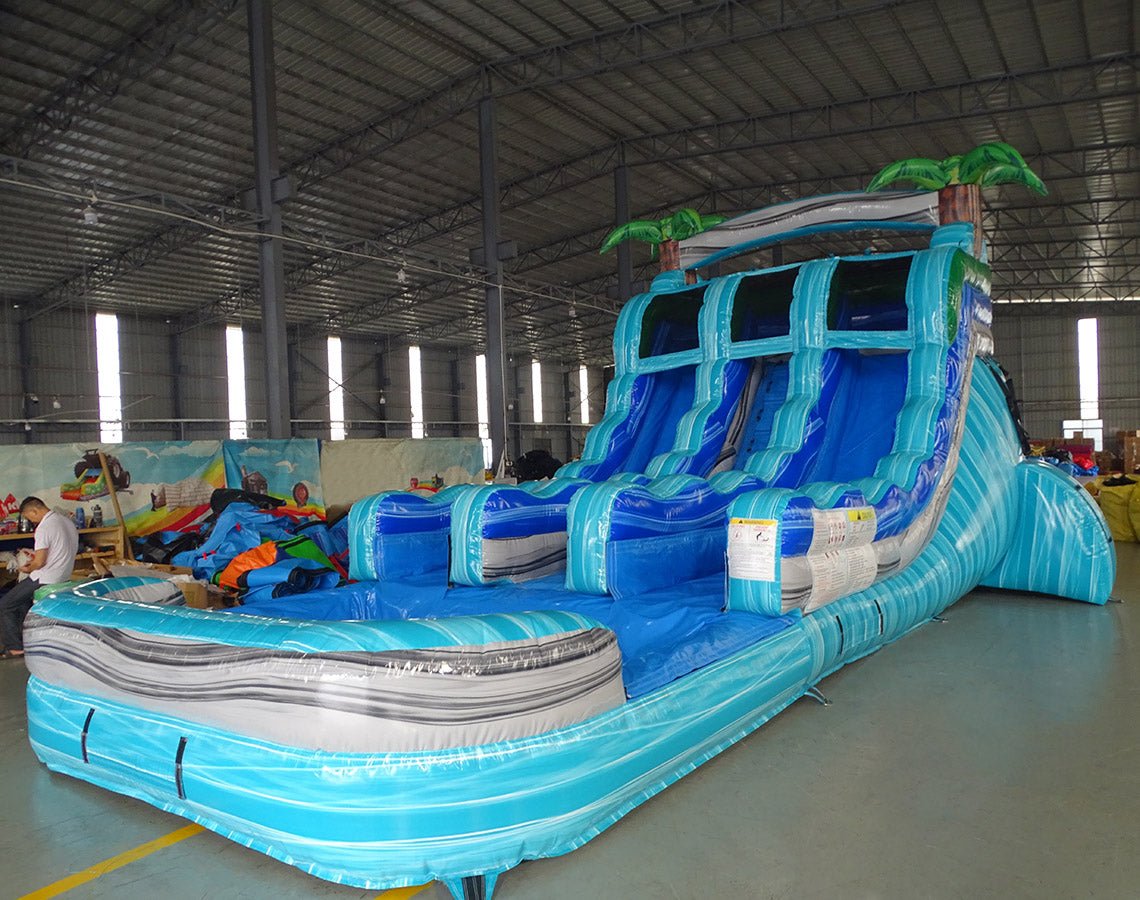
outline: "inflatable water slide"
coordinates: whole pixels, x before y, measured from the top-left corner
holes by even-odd
[[[568,853],[816,687],[826,675],[923,625],[980,583],[1104,604],[1115,577],[1115,554],[1105,523],[1088,494],[1057,468],[1025,458],[1010,385],[992,357],[990,272],[973,224],[940,220],[935,191],[835,195],[779,205],[727,221],[680,244],[682,269],[664,273],[622,309],[614,335],[615,369],[604,418],[589,434],[582,458],[538,485],[455,486],[429,499],[387,492],[355,504],[350,522],[354,585],[214,612],[117,599],[114,579],[57,593],[37,604],[27,621],[29,738],[41,761],[56,770],[156,805],[323,879],[374,889],[443,881],[456,898],[487,898],[500,875],[522,861]],[[906,234],[914,249],[831,256],[703,278],[713,265],[768,245],[829,230]]]

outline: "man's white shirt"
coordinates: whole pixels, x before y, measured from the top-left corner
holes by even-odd
[[[78,549],[78,533],[75,526],[70,519],[58,512],[52,510],[47,513],[37,526],[35,532],[34,549],[48,551],[44,565],[31,573],[29,577],[43,585],[59,583],[70,579]]]

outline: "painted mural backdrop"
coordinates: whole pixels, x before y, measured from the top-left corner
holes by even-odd
[[[367,495],[387,490],[407,490],[434,491],[445,486],[470,482],[482,483],[484,470],[482,445],[478,438],[426,438],[422,439],[358,439],[324,442],[321,452],[321,480],[324,490],[324,499],[328,507],[345,507]]]
[[[211,492],[220,487],[241,488],[285,500],[288,510],[323,517],[327,503],[346,506],[362,496],[388,489],[433,491],[445,485],[483,481],[482,446],[477,438],[350,440],[321,443],[314,439],[234,441],[206,440],[111,444],[88,443],[0,446],[0,533],[17,530],[19,500],[32,494],[72,516],[82,507],[85,524],[116,524],[108,484],[97,455],[101,448],[107,457],[110,482],[114,487],[130,534],[139,535],[189,529],[207,519]]]
[[[113,484],[129,533],[138,534],[185,529],[202,521],[208,513],[211,491],[226,484],[220,441],[174,441],[147,443],[0,446],[0,531],[16,531],[19,501],[30,494],[42,498],[49,507],[58,508],[73,516],[81,508],[85,525],[114,524],[116,520],[108,480]],[[102,449],[107,458],[108,472],[104,474],[97,454]]]
[[[304,514],[324,516],[324,501],[321,483],[320,452],[317,439],[288,439],[287,440],[223,441],[226,485],[284,500],[289,508]]]

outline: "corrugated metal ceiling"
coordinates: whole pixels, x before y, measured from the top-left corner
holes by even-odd
[[[511,350],[604,360],[613,319],[615,262],[594,250],[613,220],[613,169],[625,153],[635,216],[658,216],[684,203],[725,213],[820,191],[857,189],[891,159],[915,155],[940,157],[998,137],[1017,145],[1052,188],[1046,199],[1010,186],[987,191],[997,299],[1124,299],[1140,294],[1140,169],[1137,158],[1137,20],[1133,0],[1030,2],[1026,0],[769,0],[710,3],[423,0],[378,4],[356,0],[276,0],[274,11],[280,152],[295,188],[285,207],[289,323],[300,327],[456,343],[480,342],[481,291],[467,251],[480,242],[476,101],[487,88],[496,96],[504,239],[517,241],[520,255],[508,264]],[[63,306],[128,311],[168,318],[175,329],[221,319],[257,318],[256,257],[241,199],[252,183],[245,4],[234,0],[13,0],[0,9],[0,152],[8,156],[0,186],[0,299],[32,316]],[[153,214],[156,194],[184,199],[188,220]],[[85,226],[82,214],[93,188],[99,223]],[[135,196],[137,209],[111,208],[104,200]],[[638,278],[652,272],[647,251],[637,249]],[[200,227],[202,215],[230,232]],[[355,255],[330,254],[333,243]]]

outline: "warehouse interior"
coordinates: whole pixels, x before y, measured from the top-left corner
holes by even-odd
[[[0,449],[293,439],[314,442],[439,439],[480,443],[489,478],[532,450],[575,461],[609,406],[619,311],[651,285],[660,263],[644,242],[598,253],[614,226],[691,207],[703,216],[731,216],[819,195],[862,190],[890,160],[948,157],[993,140],[1011,143],[1049,188],[1045,197],[1011,184],[985,188],[981,217],[992,275],[993,353],[1011,378],[1030,447],[1079,446],[1104,477],[1134,472],[1140,429],[1140,89],[1137,6],[1127,0],[583,0],[398,0],[9,0],[0,18]],[[1095,606],[981,586],[932,626],[823,680],[831,707],[801,702],[572,853],[507,869],[495,897],[912,896],[1132,896],[1140,871],[1126,839],[1137,823],[1137,709],[1140,551],[1115,531],[1116,602]],[[447,886],[430,878],[377,892],[308,875],[168,814],[43,767],[28,744],[24,663],[0,663],[5,731],[0,846],[11,896],[324,896],[449,897]],[[838,232],[756,249],[742,266],[753,269],[885,249],[886,235]],[[118,377],[110,414],[98,319],[114,329]],[[364,480],[356,497],[397,486]]]

